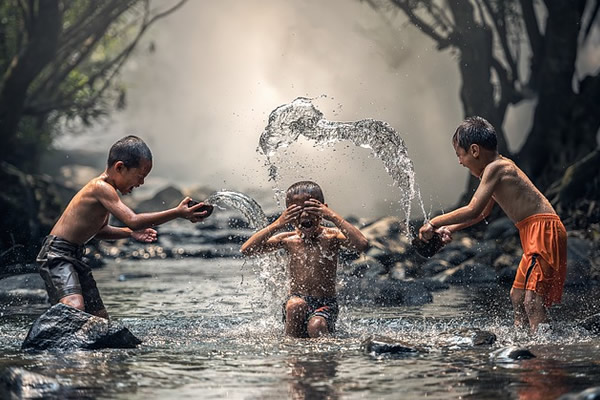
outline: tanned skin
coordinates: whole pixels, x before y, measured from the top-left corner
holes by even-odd
[[[153,227],[177,218],[184,218],[194,222],[198,222],[207,216],[207,212],[198,212],[203,203],[188,207],[187,202],[192,199],[186,196],[177,207],[164,211],[149,213],[137,214],[122,202],[117,191],[124,195],[131,193],[134,188],[141,186],[152,168],[152,161],[143,159],[138,167],[127,168],[122,161],[118,161],[106,169],[103,173],[86,184],[72,199],[50,233],[82,246],[92,238],[111,240],[125,238],[132,238],[141,242],[149,243],[157,240],[157,233]],[[81,310],[85,310],[83,296],[78,293],[61,298],[59,302]],[[123,228],[108,225],[110,213],[127,226]],[[104,309],[94,313],[98,316],[108,319],[108,312]]]
[[[475,224],[481,221],[490,214],[493,204],[497,203],[511,220],[516,223],[532,215],[541,213],[550,214],[556,214],[555,210],[547,199],[534,185],[523,171],[511,160],[498,154],[498,152],[486,149],[476,144],[471,144],[467,150],[455,144],[454,148],[460,164],[468,169],[474,176],[479,177],[481,181],[469,204],[453,211],[436,217],[425,223],[419,230],[419,237],[426,242],[432,237],[434,231],[440,233],[444,241],[448,242],[452,240],[451,236],[453,232]],[[511,299],[515,313],[515,326],[525,327],[528,321],[531,332],[536,332],[538,325],[547,322],[548,319],[543,297],[530,290],[511,288]]]
[[[349,223],[327,206],[304,192],[293,196],[287,204],[287,208],[276,221],[256,233],[242,246],[241,251],[246,255],[255,255],[283,248],[288,252],[290,258],[288,267],[289,271],[290,293],[321,298],[330,298],[336,296],[336,277],[339,251],[342,246],[361,252],[368,248],[368,241],[356,227]],[[293,297],[286,304],[286,322],[285,331],[288,336],[300,337],[303,329],[303,323],[307,310],[307,305],[301,298]],[[319,337],[329,333],[326,321],[323,317],[315,316],[308,321],[307,329],[310,337]],[[320,224],[323,218],[333,222],[337,228],[324,227]],[[294,231],[277,233],[289,225],[294,225]]]

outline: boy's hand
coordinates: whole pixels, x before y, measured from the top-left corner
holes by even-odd
[[[185,197],[180,203],[177,208],[181,217],[189,220],[193,223],[200,221],[209,216],[209,211],[198,211],[206,205],[202,201],[196,204],[191,207],[188,206],[188,202],[193,199],[189,197]]]
[[[277,226],[282,228],[289,224],[293,223],[300,215],[302,211],[302,207],[297,205],[293,204],[288,207],[276,221]]]
[[[435,231],[436,233],[440,234],[441,238],[443,243],[446,244],[452,241],[452,232],[446,227],[441,227]]]
[[[136,231],[132,231],[131,236],[134,239],[140,242],[149,243],[153,242],[157,240],[157,231],[151,228],[147,228],[147,229]]]
[[[429,241],[433,236],[435,229],[433,225],[428,221],[423,224],[423,225],[419,230],[419,239],[425,242],[429,242]]]
[[[304,209],[307,213],[330,220],[334,217],[335,213],[325,204],[322,203],[315,199],[311,198],[304,203]]]

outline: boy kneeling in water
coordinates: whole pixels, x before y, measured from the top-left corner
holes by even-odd
[[[334,332],[338,311],[336,296],[336,276],[339,250],[342,245],[362,253],[368,246],[368,241],[358,229],[345,220],[325,204],[322,190],[315,182],[301,181],[292,185],[286,192],[286,209],[278,219],[268,226],[257,232],[242,246],[241,251],[246,255],[253,255],[277,250],[283,248],[289,253],[289,274],[290,290],[288,298],[283,307],[283,316],[286,334],[295,337],[319,337]],[[334,223],[336,228],[321,226],[322,217]],[[288,224],[293,225],[294,231],[276,233],[286,228]]]

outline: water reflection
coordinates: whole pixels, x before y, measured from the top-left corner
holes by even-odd
[[[567,374],[557,361],[553,360],[532,359],[522,361],[521,366],[521,370],[519,378],[522,384],[517,390],[517,395],[520,400],[535,400],[554,399],[570,390],[565,383]]]
[[[335,379],[337,372],[338,362],[333,355],[326,354],[316,358],[307,360],[294,357],[288,358],[287,363],[289,370],[289,397],[295,400],[316,399],[326,399],[330,400],[339,398],[339,389],[335,383]]]

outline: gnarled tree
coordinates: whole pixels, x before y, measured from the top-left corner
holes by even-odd
[[[414,26],[434,41],[440,51],[450,49],[456,53],[461,82],[460,96],[465,116],[479,115],[489,120],[497,129],[500,153],[512,156],[542,190],[546,190],[555,182],[559,182],[567,168],[597,148],[597,136],[600,125],[600,66],[591,74],[579,77],[576,65],[578,55],[589,43],[594,29],[598,29],[599,0],[368,0],[371,5],[385,12],[400,10]],[[526,99],[536,99],[533,124],[521,149],[515,154],[510,154],[507,147],[503,125],[509,105],[515,105]],[[471,179],[462,202],[469,198],[476,182]],[[595,164],[596,172],[600,166]]]
[[[54,124],[61,118],[77,118],[86,123],[105,113],[111,101],[120,95],[115,83],[115,77],[143,35],[154,22],[180,8],[187,0],[174,0],[169,3],[157,2],[163,8],[155,9],[150,0],[4,0],[0,6],[0,159],[27,170],[35,170],[37,157],[44,146],[50,142]]]

